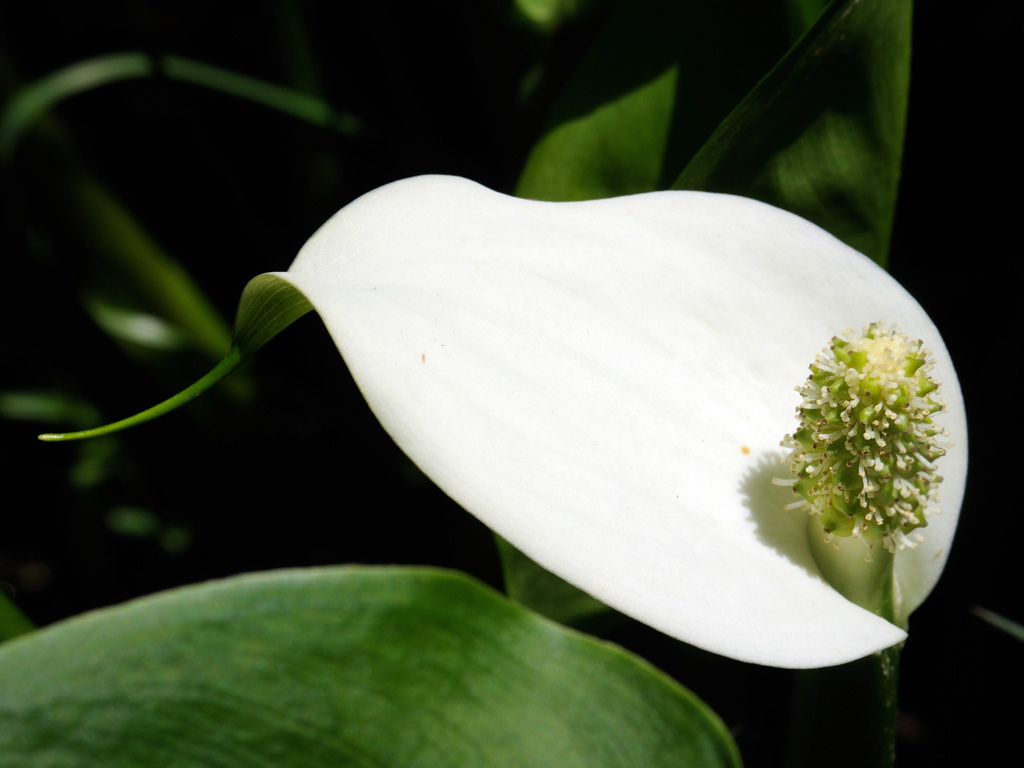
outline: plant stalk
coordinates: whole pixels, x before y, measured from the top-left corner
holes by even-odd
[[[882,650],[862,659],[834,667],[799,671],[794,685],[787,768],[809,768],[823,766],[834,768],[893,768],[895,760],[899,654],[903,646],[899,644]],[[895,624],[893,594],[893,555],[877,545],[872,549],[872,562],[863,562],[863,551],[858,542],[844,541],[844,554],[830,555],[820,549],[814,553],[827,580],[849,600]],[[849,555],[855,551],[857,562]]]

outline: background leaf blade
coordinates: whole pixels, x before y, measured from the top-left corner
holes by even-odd
[[[902,160],[909,87],[912,4],[911,0],[836,0],[790,52],[727,117],[678,178],[673,187],[751,196],[809,219],[884,266],[887,261]]]
[[[565,86],[549,114],[547,130],[530,153],[515,192],[522,197],[558,201],[593,199],[666,189],[720,121],[788,47],[787,15],[769,4],[746,1],[727,5],[640,0],[614,3],[603,28]]]
[[[0,734],[0,767],[29,765],[380,766],[530,765],[535,766],[737,766],[739,755],[720,722],[700,702],[661,673],[615,647],[573,633],[519,609],[463,575],[432,570],[335,568],[275,572],[183,589],[84,616],[4,646],[0,653],[0,710],[6,726]]]

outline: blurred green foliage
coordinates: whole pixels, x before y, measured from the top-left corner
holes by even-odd
[[[8,268],[0,319],[0,447],[8,489],[0,521],[0,637],[42,624],[169,587],[252,570],[346,562],[427,563],[465,571],[562,621],[592,620],[600,607],[506,548],[500,559],[491,535],[426,480],[382,433],[318,322],[302,319],[247,367],[169,420],[97,441],[55,446],[34,442],[37,432],[94,426],[142,410],[194,381],[227,351],[238,296],[249,277],[286,268],[301,243],[336,209],[385,182],[422,173],[453,173],[523,196],[563,201],[677,187],[751,195],[807,216],[880,262],[890,265],[942,327],[971,398],[971,375],[989,364],[962,326],[963,306],[981,270],[965,269],[952,289],[942,266],[952,257],[1005,252],[996,235],[1015,208],[998,184],[975,202],[977,168],[1003,168],[1003,152],[1020,126],[1010,120],[1001,45],[979,43],[1014,28],[1002,5],[950,19],[902,0],[737,0],[725,3],[596,0],[399,1],[323,3],[277,0],[237,11],[197,3],[5,4],[0,9],[0,251]],[[975,601],[1000,609],[1009,561],[971,543],[978,524],[967,514],[944,587],[914,619],[939,641],[905,656],[905,764],[951,754],[953,701],[979,698],[1001,657],[970,650],[978,639],[961,619]],[[729,662],[673,643],[629,621],[606,633],[685,682],[729,722],[750,765],[765,765],[780,752],[786,718],[777,695],[790,684],[784,673]],[[973,493],[1000,462],[980,461],[971,482]],[[908,113],[911,23],[918,55]],[[323,486],[318,497],[293,490],[310,477]],[[967,694],[942,687],[955,676]],[[968,588],[993,594],[992,601],[965,594]]]

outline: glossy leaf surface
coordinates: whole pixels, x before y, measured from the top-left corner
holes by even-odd
[[[602,198],[667,188],[717,125],[787,48],[784,19],[776,9],[756,0],[728,4],[662,2],[658,0],[635,0],[613,3],[606,22],[562,90],[549,115],[547,129],[530,154],[516,188],[516,195],[533,199],[566,201]]]
[[[722,123],[682,173],[673,188],[747,195],[803,216],[884,266],[887,260],[901,167],[909,90],[912,7],[911,0],[850,0],[832,3],[819,20]]]
[[[724,727],[702,703],[661,673],[619,649],[563,629],[512,604],[467,577],[433,570],[336,568],[267,573],[181,589],[74,619],[0,647],[0,767],[196,766],[226,768],[361,766],[408,768],[519,765],[590,768],[646,766],[739,766],[738,754]]]

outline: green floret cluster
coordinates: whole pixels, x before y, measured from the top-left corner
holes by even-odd
[[[933,423],[931,417],[945,406],[931,397],[940,385],[928,376],[932,365],[921,343],[880,324],[871,324],[856,338],[850,330],[836,338],[810,367],[811,375],[799,390],[803,400],[797,411],[801,427],[782,442],[791,449],[789,461],[795,480],[793,488],[804,500],[789,506],[803,506],[820,517],[826,536],[859,537],[868,543],[879,540],[891,552],[915,546],[924,537],[915,531],[926,526],[940,478],[933,462],[946,452],[938,437],[947,433]]]

